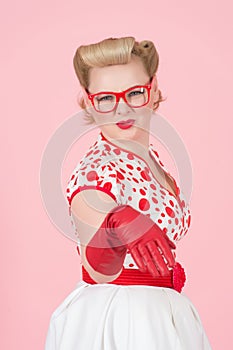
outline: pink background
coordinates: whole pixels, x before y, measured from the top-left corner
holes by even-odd
[[[112,4],[107,1],[100,1],[96,3],[71,1],[65,3],[60,1],[24,1],[5,3],[1,13],[1,80],[3,84],[1,110],[2,211],[1,250],[1,349],[43,349],[50,316],[54,310],[74,288],[80,277],[80,266],[74,242],[63,236],[51,222],[44,209],[41,198],[39,183],[40,163],[44,149],[51,136],[61,123],[79,110],[76,99],[79,88],[72,64],[73,55],[79,45],[99,41],[108,37],[133,36],[138,40],[153,40],[161,57],[158,75],[161,91],[168,97],[159,110],[174,126],[180,135],[190,155],[193,171],[193,190],[190,204],[192,217],[191,227],[186,237],[178,244],[178,254],[186,269],[188,276],[188,282],[184,290],[197,308],[213,349],[232,349],[232,302],[233,288],[231,264],[233,238],[232,225],[232,104],[232,63],[233,59],[232,44],[232,3],[228,1],[197,1],[153,2],[118,1]],[[65,174],[69,174],[78,160],[72,156],[66,164]]]

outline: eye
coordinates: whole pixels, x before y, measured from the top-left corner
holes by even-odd
[[[134,90],[129,93],[128,94],[129,97],[131,97],[139,95],[144,94],[144,89],[143,88],[139,90]]]
[[[113,97],[112,95],[107,95],[100,97],[96,97],[96,98],[98,102],[105,101],[110,101],[114,98]]]

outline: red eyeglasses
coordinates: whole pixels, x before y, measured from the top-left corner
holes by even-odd
[[[148,104],[150,99],[150,95],[151,87],[154,79],[154,75],[148,84],[144,85],[137,85],[130,88],[121,92],[113,92],[105,91],[94,94],[89,93],[87,89],[86,90],[88,96],[95,110],[100,113],[108,113],[114,110],[119,102],[121,97],[130,107],[134,108],[138,108]]]

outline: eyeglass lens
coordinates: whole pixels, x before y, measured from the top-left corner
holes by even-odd
[[[146,88],[142,87],[136,87],[138,88],[133,88],[126,93],[125,95],[127,103],[132,107],[139,107],[147,103],[148,99],[148,92]],[[107,112],[113,110],[116,104],[116,96],[113,94],[98,94],[94,99],[94,104],[96,109],[101,112]]]

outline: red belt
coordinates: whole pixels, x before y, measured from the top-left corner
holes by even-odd
[[[127,269],[123,267],[121,274],[113,281],[107,282],[108,284],[129,285],[146,285],[155,286],[166,287],[174,289],[180,293],[185,283],[186,278],[184,270],[180,263],[176,262],[173,268],[168,276],[162,276],[154,277],[148,272],[142,272],[138,269]],[[82,280],[90,284],[98,284],[98,282],[95,282],[90,276],[82,264]]]

